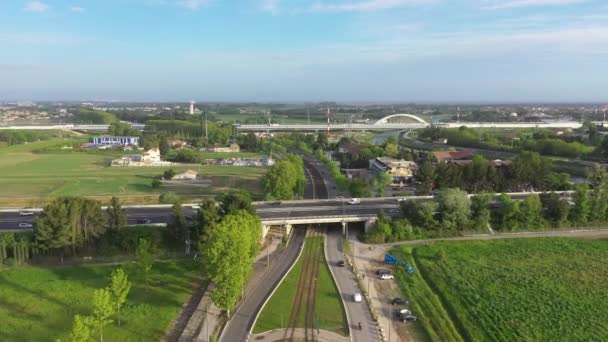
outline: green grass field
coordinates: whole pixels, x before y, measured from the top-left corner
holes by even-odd
[[[60,146],[67,141],[55,140],[0,148],[0,198],[34,198],[72,195],[103,196],[157,195],[167,190],[151,188],[152,178],[162,174],[168,167],[161,168],[153,167],[109,167],[109,162],[118,155],[107,153],[64,152],[48,153],[31,153],[35,150],[51,146]],[[218,166],[173,167],[177,171],[193,168],[212,183],[208,186],[188,195],[201,197],[226,191],[244,189],[252,192],[255,197],[259,197],[261,192],[260,178],[265,172],[265,168]]]
[[[318,276],[318,285],[316,289],[315,312],[315,317],[319,322],[320,329],[334,332],[344,336],[348,335],[346,317],[339,293],[324,257],[323,248],[323,238],[319,237],[306,238],[305,249],[301,257],[264,307],[256,323],[253,333],[256,334],[275,329],[286,328],[290,316],[303,263],[303,256],[314,249],[320,249],[322,256]],[[298,317],[296,327],[304,327],[306,307],[303,307]]]
[[[91,303],[94,290],[108,285],[110,272],[117,266],[71,266],[67,267],[25,267],[0,271],[0,341],[54,341],[59,338],[66,342],[72,325],[74,314],[91,314]],[[158,341],[164,336],[172,321],[176,319],[184,302],[189,298],[195,283],[199,282],[197,269],[193,262],[177,262],[155,263],[152,270],[149,292],[145,290],[142,279],[133,264],[123,266],[133,284],[125,305],[121,311],[121,327],[113,324],[104,329],[104,341]]]
[[[548,238],[544,239],[519,239],[490,241],[446,242],[420,247],[405,247],[397,248],[391,252],[413,263],[417,270],[412,276],[401,270],[397,272],[397,278],[405,295],[409,297],[414,312],[419,318],[429,338],[435,341],[604,341],[608,339],[608,297],[605,291],[605,285],[608,278],[608,240]]]

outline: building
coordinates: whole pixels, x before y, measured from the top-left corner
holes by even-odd
[[[471,152],[463,151],[438,151],[432,153],[435,158],[436,158],[438,162],[443,162],[461,160],[466,160],[470,159],[474,156]]]
[[[190,115],[193,115],[194,113],[194,109],[195,101],[190,101]]]
[[[372,175],[376,175],[382,172],[385,172],[392,176],[394,182],[398,183],[399,182],[408,180],[413,177],[415,172],[417,169],[417,165],[415,162],[395,159],[386,157],[379,157],[369,161],[369,169]]]
[[[184,141],[177,139],[172,139],[167,141],[169,146],[174,149],[182,149],[188,147],[188,143]]]
[[[230,146],[226,147],[220,147],[204,148],[200,149],[200,151],[205,152],[226,153],[236,153],[240,152],[240,146],[237,144],[231,144]]]
[[[191,170],[187,170],[176,174],[172,177],[172,180],[196,180],[196,179],[198,176],[198,172]]]
[[[161,162],[161,157],[160,152],[158,148],[154,148],[147,151],[142,155],[141,161],[144,162],[151,162],[149,163]]]
[[[94,137],[92,141],[93,145],[120,145],[124,146],[129,145],[139,145],[139,137],[129,137],[107,136],[101,136],[99,137]]]
[[[116,159],[112,160],[111,166],[157,166],[171,166],[175,163],[161,160],[160,152],[158,148],[156,148],[145,152],[144,154],[135,154],[126,156]]]

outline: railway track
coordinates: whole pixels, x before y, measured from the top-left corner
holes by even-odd
[[[302,262],[303,262],[299,277],[294,300],[287,327],[283,340],[290,341],[294,341],[295,330],[303,325],[305,332],[304,341],[315,341],[315,309],[316,299],[317,279],[320,265],[322,249],[320,249],[316,243],[305,244]],[[324,237],[325,233],[321,228],[316,227],[307,229],[307,238]],[[302,321],[302,315],[304,316]]]

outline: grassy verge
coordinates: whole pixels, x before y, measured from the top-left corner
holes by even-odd
[[[304,258],[313,253],[323,253],[323,238],[319,237],[307,238],[303,253],[293,268],[270,299],[262,311],[253,330],[254,334],[276,329],[286,328],[290,316],[303,263]],[[318,321],[320,329],[334,332],[344,336],[348,336],[346,317],[339,292],[323,255],[319,261],[320,265],[317,277],[317,284],[315,296],[315,317]],[[306,308],[305,303],[298,315],[296,327],[304,327]]]
[[[53,341],[57,339],[67,340],[75,314],[91,314],[91,303],[94,290],[108,285],[110,273],[117,266],[71,266],[67,267],[27,267],[11,269],[0,272],[0,320],[2,324],[0,331],[0,341]],[[108,341],[145,341],[160,340],[179,313],[182,305],[192,293],[193,284],[199,281],[195,264],[188,261],[183,262],[163,262],[155,263],[152,269],[150,289],[146,291],[143,281],[134,264],[123,265],[128,274],[133,286],[121,314],[122,327],[113,324],[104,329],[104,338]]]
[[[598,341],[608,339],[608,298],[605,294],[605,281],[608,277],[608,240],[545,238],[541,239],[520,239],[489,241],[443,242],[412,249],[398,248],[397,254],[415,262],[418,269],[417,275],[408,277],[398,274],[402,289],[408,294],[419,318],[430,321],[423,325],[433,340],[447,340],[436,334],[443,329],[435,325],[438,321],[453,325],[465,340],[518,341]],[[431,311],[432,307],[443,307],[441,314]],[[432,306],[426,303],[432,296],[436,304]]]

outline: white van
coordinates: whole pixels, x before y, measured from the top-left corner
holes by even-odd
[[[354,303],[355,302],[362,302],[362,295],[359,293],[355,293],[353,296]]]

